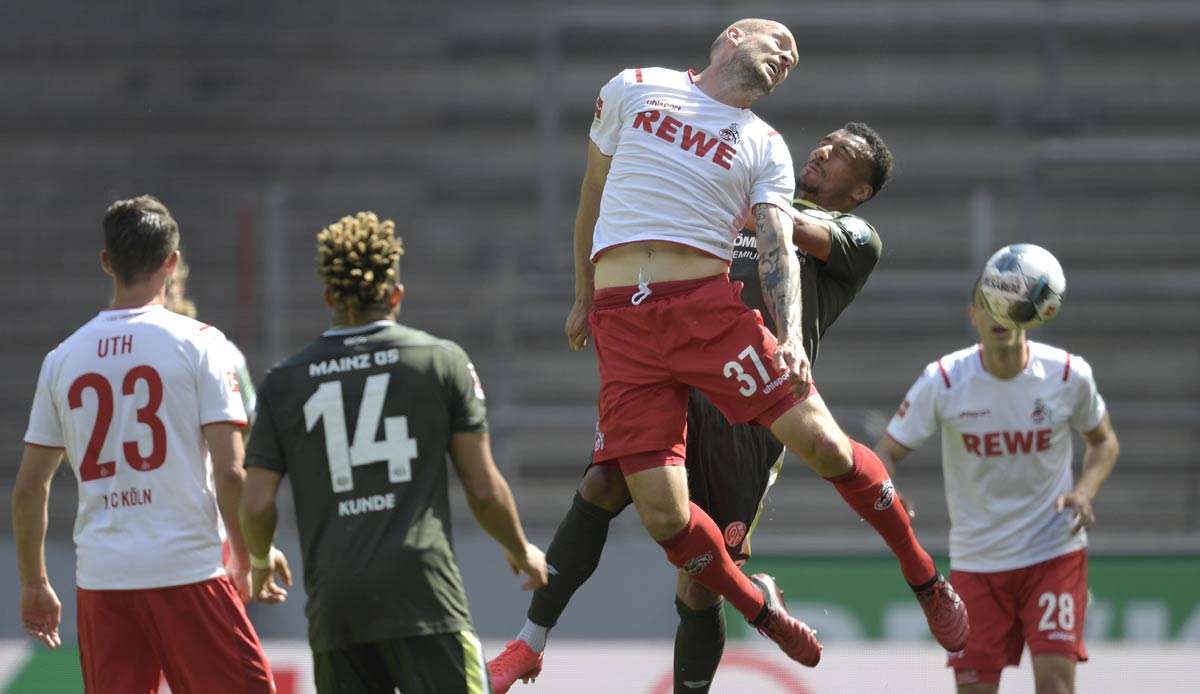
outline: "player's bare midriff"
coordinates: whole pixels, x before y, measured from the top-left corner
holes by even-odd
[[[728,273],[729,263],[692,247],[665,241],[641,241],[616,246],[605,250],[595,261],[594,276],[594,288],[600,289],[612,287],[635,286],[642,282],[651,283],[695,279]]]

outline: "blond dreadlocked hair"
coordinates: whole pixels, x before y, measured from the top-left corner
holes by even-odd
[[[352,320],[360,311],[382,307],[391,289],[398,281],[399,258],[404,254],[402,240],[394,235],[395,225],[392,219],[380,220],[374,212],[359,212],[354,217],[346,216],[317,233],[317,272],[330,292],[336,305],[345,309]]]

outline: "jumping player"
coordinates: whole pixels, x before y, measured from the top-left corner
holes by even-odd
[[[781,137],[748,108],[783,81],[797,59],[792,33],[777,22],[747,18],[719,33],[710,50],[710,64],[699,74],[639,68],[622,72],[600,90],[575,229],[576,299],[565,328],[571,348],[582,349],[590,334],[595,343],[601,380],[600,411],[593,463],[619,466],[642,523],[665,550],[668,560],[708,589],[725,597],[747,620],[795,660],[811,667],[820,660],[820,647],[809,627],[788,614],[771,576],[745,577],[725,550],[721,531],[705,511],[689,501],[684,463],[688,386],[701,390],[730,422],[762,424],[838,488],[843,497],[877,530],[900,559],[902,571],[911,584],[946,585],[916,538],[883,468],[869,448],[850,441],[837,426],[817,393],[810,392],[809,365],[801,337],[800,267],[792,246],[790,209],[794,190],[791,158]],[[727,273],[735,238],[749,209],[753,211],[757,233],[758,266],[764,301],[776,325],[779,341],[741,301]],[[955,644],[966,636],[966,616],[952,590],[941,590],[936,612],[952,618],[935,624],[935,634]]]
[[[249,443],[247,487],[241,512],[253,563],[254,593],[264,599],[279,598],[290,578],[272,543],[276,527],[276,494],[283,475],[290,475],[303,554],[309,630],[317,688],[320,693],[390,692],[396,687],[407,694],[481,694],[488,691],[482,649],[472,627],[461,578],[451,545],[446,456],[451,457],[476,520],[504,549],[513,571],[526,574],[526,589],[544,586],[547,571],[541,550],[526,541],[510,489],[491,458],[483,389],[467,354],[457,345],[396,322],[404,292],[398,273],[403,248],[390,219],[381,221],[372,213],[359,213],[328,226],[317,235],[318,265],[334,327],[269,372],[259,393],[259,416]]]
[[[1025,644],[1030,648],[1037,694],[1069,694],[1074,691],[1075,663],[1088,660],[1083,638],[1088,592],[1085,530],[1095,523],[1092,501],[1115,466],[1120,446],[1088,363],[1076,354],[1026,339],[1026,332],[1000,326],[982,307],[976,282],[969,313],[981,343],[944,356],[928,365],[909,391],[875,449],[891,469],[941,427],[942,462],[951,521],[950,544],[952,579],[973,617],[974,626],[964,650],[949,655],[959,694],[995,694],[1003,667],[1018,664]],[[1081,478],[1072,485],[1072,429],[1082,433],[1086,447]]]
[[[249,560],[236,514],[244,480],[242,438],[246,415],[223,336],[218,330],[164,309],[165,284],[178,265],[179,228],[166,207],[150,195],[112,203],[103,220],[105,243],[99,262],[114,283],[113,303],[48,354],[41,368],[13,498],[13,516],[22,591],[21,610],[25,630],[51,648],[59,645],[60,604],[48,579],[43,557],[49,484],[66,452],[79,485],[76,523],[78,628],[84,685],[88,692],[155,692],[162,674],[176,692],[274,692],[272,673],[242,603],[249,595]],[[219,525],[224,520],[232,553],[228,573],[223,566]]]
[[[798,178],[799,197],[794,201],[793,238],[804,266],[804,337],[806,350],[815,361],[822,335],[863,288],[881,255],[879,234],[864,220],[848,213],[873,197],[888,182],[893,164],[892,154],[875,130],[861,123],[849,123],[819,140]],[[784,447],[767,429],[753,425],[731,425],[704,396],[694,389],[689,396],[686,464],[691,499],[711,515],[722,532],[726,550],[739,566],[749,558],[751,537],[765,496],[781,468]],[[494,684],[510,682],[512,673],[525,674],[544,648],[549,629],[555,625],[575,591],[588,579],[598,564],[610,522],[630,501],[622,476],[610,466],[591,465],[587,469],[575,499],[549,547],[546,560],[556,569],[546,586],[534,592],[527,622],[506,655],[489,662]],[[675,691],[702,693],[709,690],[725,644],[725,622],[720,598],[681,572],[677,583],[676,608],[680,617],[675,648]],[[772,329],[758,281],[756,239],[753,230],[744,229],[736,240],[729,276],[743,284],[741,298],[746,305],[759,311]]]

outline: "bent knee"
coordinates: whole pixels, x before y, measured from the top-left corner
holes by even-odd
[[[853,466],[853,450],[849,439],[839,431],[826,431],[822,430],[814,434],[808,442],[807,450],[801,454],[802,459],[816,472],[823,477],[833,477],[850,471]]]
[[[664,541],[674,536],[687,525],[688,519],[686,509],[678,509],[659,506],[653,506],[637,505],[638,515],[644,526],[652,537],[657,541]]]
[[[592,465],[585,474],[578,487],[578,491],[583,499],[601,508],[614,513],[621,511],[632,500],[623,475],[615,465]]]

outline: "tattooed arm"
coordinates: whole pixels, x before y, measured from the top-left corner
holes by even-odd
[[[775,321],[779,348],[775,357],[776,365],[789,373],[799,394],[807,394],[810,382],[810,367],[801,336],[801,267],[796,256],[792,238],[792,223],[787,213],[772,204],[761,203],[754,206],[754,215],[757,231],[758,269],[764,302]]]

